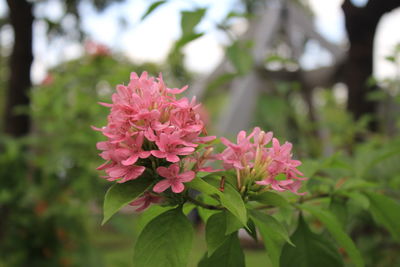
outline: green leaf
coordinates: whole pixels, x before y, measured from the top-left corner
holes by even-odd
[[[142,231],[147,224],[156,217],[163,213],[177,207],[166,206],[166,207],[158,205],[152,205],[154,206],[150,206],[148,209],[141,213],[136,221],[136,228],[138,233]]]
[[[200,22],[204,15],[205,15],[206,9],[202,8],[194,11],[185,11],[181,12],[181,22],[182,36],[190,35],[194,33],[194,29],[199,22]]]
[[[263,192],[263,193],[251,196],[250,200],[258,201],[258,202],[262,204],[280,207],[284,207],[286,208],[290,207],[290,205],[288,201],[285,198],[278,194],[273,192],[267,191],[269,192]]]
[[[196,208],[196,205],[192,204],[194,203],[186,202],[183,207],[182,210],[185,215],[188,215],[191,211],[192,213],[192,210]]]
[[[242,44],[237,41],[237,42],[233,43],[230,47],[228,47],[226,52],[228,58],[231,62],[235,68],[238,73],[238,74],[243,75],[249,72],[253,64],[253,61],[251,53],[249,48]]]
[[[149,188],[153,181],[147,177],[140,177],[140,178],[123,183],[117,183],[111,186],[106,193],[103,206],[103,211],[104,217],[103,216],[102,226],[119,210],[126,205],[133,201],[142,194]]]
[[[343,266],[343,261],[337,249],[327,240],[320,235],[313,233],[308,227],[302,216],[300,216],[298,225],[296,230],[291,237],[291,239],[295,245],[295,247],[288,244],[284,245],[280,259],[280,267],[290,267],[294,266],[299,267],[321,266],[326,267],[338,267]]]
[[[293,244],[290,240],[288,233],[285,227],[273,217],[267,214],[258,211],[252,210],[249,214],[260,232],[268,254],[274,266],[279,266],[279,260],[281,252],[283,245],[287,242]]]
[[[353,204],[357,205],[363,209],[366,210],[369,208],[370,204],[370,202],[368,198],[363,194],[355,191],[353,192],[344,192],[343,194],[348,197],[349,197],[349,204],[355,203]]]
[[[190,188],[196,190],[207,195],[213,195],[222,196],[222,192],[210,184],[206,182],[203,179],[197,178],[189,182],[184,184]]]
[[[227,183],[226,182],[225,187],[223,194],[220,197],[221,204],[234,215],[237,217],[237,218],[242,224],[244,227],[247,223],[247,211],[245,205],[241,196],[237,190],[231,185]]]
[[[373,216],[375,221],[379,224],[383,225],[392,235],[396,240],[400,241],[400,204],[395,200],[384,195],[369,192],[364,194],[366,195],[370,201],[370,210]]]
[[[158,267],[167,267],[186,266],[191,248],[193,236],[193,227],[182,211],[180,207],[166,212],[153,219],[143,230],[139,236],[135,246],[133,261],[135,266]]]
[[[200,207],[199,205],[197,208],[199,215],[205,224],[209,218],[214,214],[220,212],[220,210],[212,210]],[[214,205],[216,206],[220,204],[219,201],[212,197],[205,194],[203,194],[199,196],[200,201],[202,201],[202,202],[210,205]]]
[[[206,229],[206,239],[208,251],[208,256],[211,256],[226,240],[229,236],[225,235],[226,229],[226,213],[224,212],[220,212],[218,213],[213,215],[207,220]]]
[[[199,215],[201,219],[205,224],[211,216],[219,212],[219,210],[212,210],[200,207],[197,207],[197,209],[199,213]]]
[[[304,173],[305,177],[311,177],[315,175],[320,168],[321,167],[319,162],[315,160],[311,160],[310,159],[303,161],[301,165],[297,168],[303,173]]]
[[[251,196],[250,200],[257,201],[262,204],[279,207],[278,211],[275,215],[275,218],[282,218],[282,220],[289,224],[292,218],[293,211],[291,206],[287,200],[287,199],[280,195],[276,193],[268,191],[269,192],[263,192],[263,193]]]
[[[181,48],[183,47],[190,42],[203,36],[205,34],[203,33],[193,33],[191,34],[190,34],[183,36],[176,42],[173,50],[172,53],[179,53]]]
[[[331,202],[330,200],[329,208],[331,211],[338,219],[342,225],[343,226],[345,226],[347,222],[348,211],[347,208],[347,199],[340,197],[334,195],[334,196],[331,197]]]
[[[207,254],[203,257],[198,266],[199,267],[245,267],[245,260],[243,251],[240,245],[240,242],[238,238],[237,233],[232,233],[218,249],[209,257],[207,257]]]
[[[251,218],[248,220],[247,227],[245,229],[248,234],[253,238],[255,242],[258,242],[257,233],[256,227],[252,219]]]
[[[141,20],[143,20],[149,15],[156,9],[160,6],[166,3],[166,1],[165,0],[163,1],[157,1],[150,5],[146,12],[144,14],[141,18]]]
[[[359,251],[352,240],[344,231],[340,223],[336,217],[330,212],[310,205],[304,204],[299,207],[310,213],[322,222],[331,234],[336,240],[345,250],[355,265],[358,267],[364,266],[364,262],[362,257]]]
[[[226,216],[226,228],[225,235],[228,235],[239,230],[239,229],[243,227],[243,224],[239,221],[237,217],[230,212],[225,212]]]
[[[385,57],[386,60],[391,62],[394,63],[396,62],[396,57],[392,56],[389,56]]]

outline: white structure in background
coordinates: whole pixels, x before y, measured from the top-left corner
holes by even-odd
[[[278,78],[285,80],[297,80],[301,82],[306,92],[317,86],[332,86],[337,80],[335,77],[341,64],[345,56],[345,50],[327,41],[315,30],[312,19],[304,10],[291,1],[268,0],[266,3],[266,8],[260,12],[259,16],[251,22],[247,31],[240,39],[253,41],[252,53],[253,65],[251,71],[244,76],[237,77],[231,82],[229,90],[229,104],[222,113],[217,128],[220,134],[226,134],[235,133],[243,129],[247,129],[253,117],[258,95],[261,90],[268,90],[268,80],[272,80]],[[275,71],[270,71],[265,68],[265,60],[269,52],[273,47],[273,43],[278,39],[284,39],[286,43],[290,46],[291,53],[294,60],[299,61],[305,49],[306,40],[315,40],[330,53],[333,59],[333,64],[328,67],[324,67],[313,70],[307,71],[300,69],[296,71],[287,71],[283,70]],[[211,72],[211,75],[195,83],[189,94],[195,95],[200,99],[203,97],[207,84],[223,74],[233,70],[227,58],[224,58],[217,68]],[[311,92],[308,97],[311,102]],[[318,134],[323,135],[320,131]]]

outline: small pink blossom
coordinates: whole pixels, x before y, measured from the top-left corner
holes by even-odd
[[[157,172],[158,174],[166,179],[162,180],[156,184],[153,188],[153,192],[160,193],[164,191],[170,187],[174,193],[180,193],[184,190],[184,186],[183,183],[188,182],[189,182],[194,179],[195,175],[194,171],[189,171],[181,173],[179,173],[179,169],[180,169],[178,164],[173,164],[168,167],[169,168],[163,167],[159,167],[157,168]]]
[[[179,138],[179,133],[169,134],[161,133],[160,137],[156,143],[159,149],[160,150],[152,150],[151,153],[154,156],[158,158],[166,158],[167,161],[172,162],[177,162],[180,160],[178,155],[188,155],[192,153],[195,149],[191,146],[185,146],[189,144],[184,141]]]
[[[149,157],[150,155],[150,151],[143,151],[142,149],[143,141],[144,135],[143,137],[143,132],[139,132],[135,138],[129,138],[125,140],[125,143],[121,143],[125,146],[123,151],[125,154],[126,159],[121,161],[122,165],[123,165],[127,166],[132,165],[140,158],[144,159]]]
[[[110,55],[110,51],[108,47],[102,44],[89,40],[90,41],[86,41],[84,45],[87,53],[94,56],[106,56]]]
[[[134,165],[130,166],[118,165],[119,164],[110,167],[105,170],[108,175],[108,177],[106,177],[107,180],[112,181],[116,181],[119,183],[123,183],[127,181],[136,179],[137,178],[144,172],[145,168],[144,166],[138,166]]]
[[[134,201],[129,204],[129,205],[134,206],[140,206],[135,211],[139,212],[143,211],[149,207],[152,203],[157,204],[162,202],[163,200],[164,199],[160,196],[155,195],[149,192],[145,192],[143,196],[140,197]]]
[[[42,81],[41,84],[43,86],[49,86],[53,84],[54,82],[54,76],[50,73],[48,73]]]

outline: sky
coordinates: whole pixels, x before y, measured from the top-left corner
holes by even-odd
[[[215,28],[216,23],[222,20],[238,0],[172,0],[158,9],[143,21],[139,21],[141,16],[153,1],[145,0],[135,0],[120,4],[114,4],[99,14],[88,5],[81,5],[82,22],[84,30],[89,33],[90,38],[124,53],[136,61],[149,61],[158,62],[164,60],[173,42],[180,37],[180,20],[179,11],[184,10],[190,10],[196,7],[208,7],[206,16],[196,29],[201,32],[206,32],[204,36],[186,46],[184,50],[186,54],[186,64],[190,70],[202,73],[210,73],[223,57],[224,46],[228,45],[228,39]],[[46,74],[46,70],[60,61],[79,56],[82,52],[82,48],[77,44],[66,44],[61,40],[55,43],[51,50],[47,47],[45,34],[46,26],[37,22],[34,27],[35,42],[34,49],[36,57],[33,67],[33,82],[39,82]],[[340,8],[342,0],[308,0],[315,15],[314,23],[318,31],[328,40],[339,45],[346,45],[346,39],[343,14]],[[374,74],[380,78],[386,77],[394,74],[394,68],[384,60],[396,43],[400,43],[400,34],[396,34],[400,25],[400,8],[383,17],[377,29]],[[305,66],[311,68],[326,64],[330,57],[323,53],[316,54],[310,53],[302,59]],[[56,19],[63,14],[58,0],[50,0],[47,8],[35,11]],[[118,22],[122,17],[126,23],[126,29],[121,31]],[[5,8],[5,0],[0,0],[0,14]],[[367,1],[363,0],[352,0],[356,4],[362,6]],[[313,51],[319,50],[316,45],[311,44],[308,50]],[[236,28],[243,31],[243,24],[238,21]],[[76,26],[71,19],[71,28]]]

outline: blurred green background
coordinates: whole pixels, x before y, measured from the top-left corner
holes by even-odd
[[[272,38],[272,45],[259,64],[251,55],[258,40],[246,37],[240,28],[250,28],[262,13],[277,4],[294,5],[302,10],[312,22],[319,15],[316,1],[268,1],[254,0],[220,1],[216,10],[212,1],[169,1],[89,0],[59,1],[55,0],[27,1],[2,0],[0,7],[0,164],[0,266],[131,266],[133,245],[144,220],[129,207],[116,216],[106,226],[100,226],[104,193],[110,185],[95,168],[102,163],[95,144],[105,138],[89,126],[105,126],[108,110],[97,103],[108,102],[117,84],[128,83],[130,73],[148,71],[152,76],[162,72],[169,87],[199,84],[203,87],[201,100],[207,110],[210,132],[219,134],[218,124],[232,103],[230,98],[234,82],[256,72],[264,76],[265,89],[257,95],[251,118],[247,122],[248,128],[257,125],[294,144],[295,156],[303,161],[303,170],[310,178],[304,189],[311,194],[328,192],[354,176],[365,181],[361,186],[374,186],[389,196],[400,199],[400,105],[400,45],[392,45],[387,55],[372,57],[379,47],[373,44],[378,23],[384,14],[398,13],[400,4],[395,1],[337,1],[344,11],[344,19],[334,27],[341,28],[344,39],[333,42],[345,52],[341,61],[333,62],[325,59],[323,48],[305,49],[302,53],[316,62],[313,66],[296,57],[295,48],[284,36],[284,24]],[[359,209],[365,199],[360,195],[357,203],[347,203],[333,210],[343,218],[345,227],[360,249],[368,266],[400,266],[400,244],[392,240],[388,232],[376,225],[369,214]],[[148,61],[128,55],[137,42],[152,49],[155,45],[146,43],[147,35],[163,37],[156,27],[149,31],[128,32],[162,14],[161,21],[177,21],[174,40],[165,52],[164,59]],[[188,66],[196,63],[196,58],[188,63],[190,46],[210,35],[220,36],[220,58],[215,59],[208,46],[200,44],[197,51],[203,51],[201,56],[211,62],[208,71],[201,72]],[[247,266],[271,266],[261,244],[245,243]],[[305,82],[302,73],[328,66],[336,67],[329,84],[318,84],[319,75],[311,75],[311,83]],[[203,237],[204,225],[196,225],[198,233],[191,255],[190,266],[194,266],[207,249]],[[366,16],[376,24],[365,25],[363,34],[354,33],[354,17],[361,21]],[[102,14],[103,18],[108,17],[106,24],[91,25],[87,22],[93,14]],[[222,73],[212,71],[220,59],[231,65]],[[377,77],[371,68],[379,65],[393,70]],[[135,33],[131,49],[123,38]],[[105,35],[104,40],[116,39],[106,45],[95,39]],[[117,15],[132,12],[134,19]],[[105,26],[116,18],[111,31]],[[303,48],[309,45],[308,37],[301,42]],[[322,231],[315,221],[315,231]],[[325,26],[317,23],[315,29]],[[232,137],[236,133],[224,133]]]

